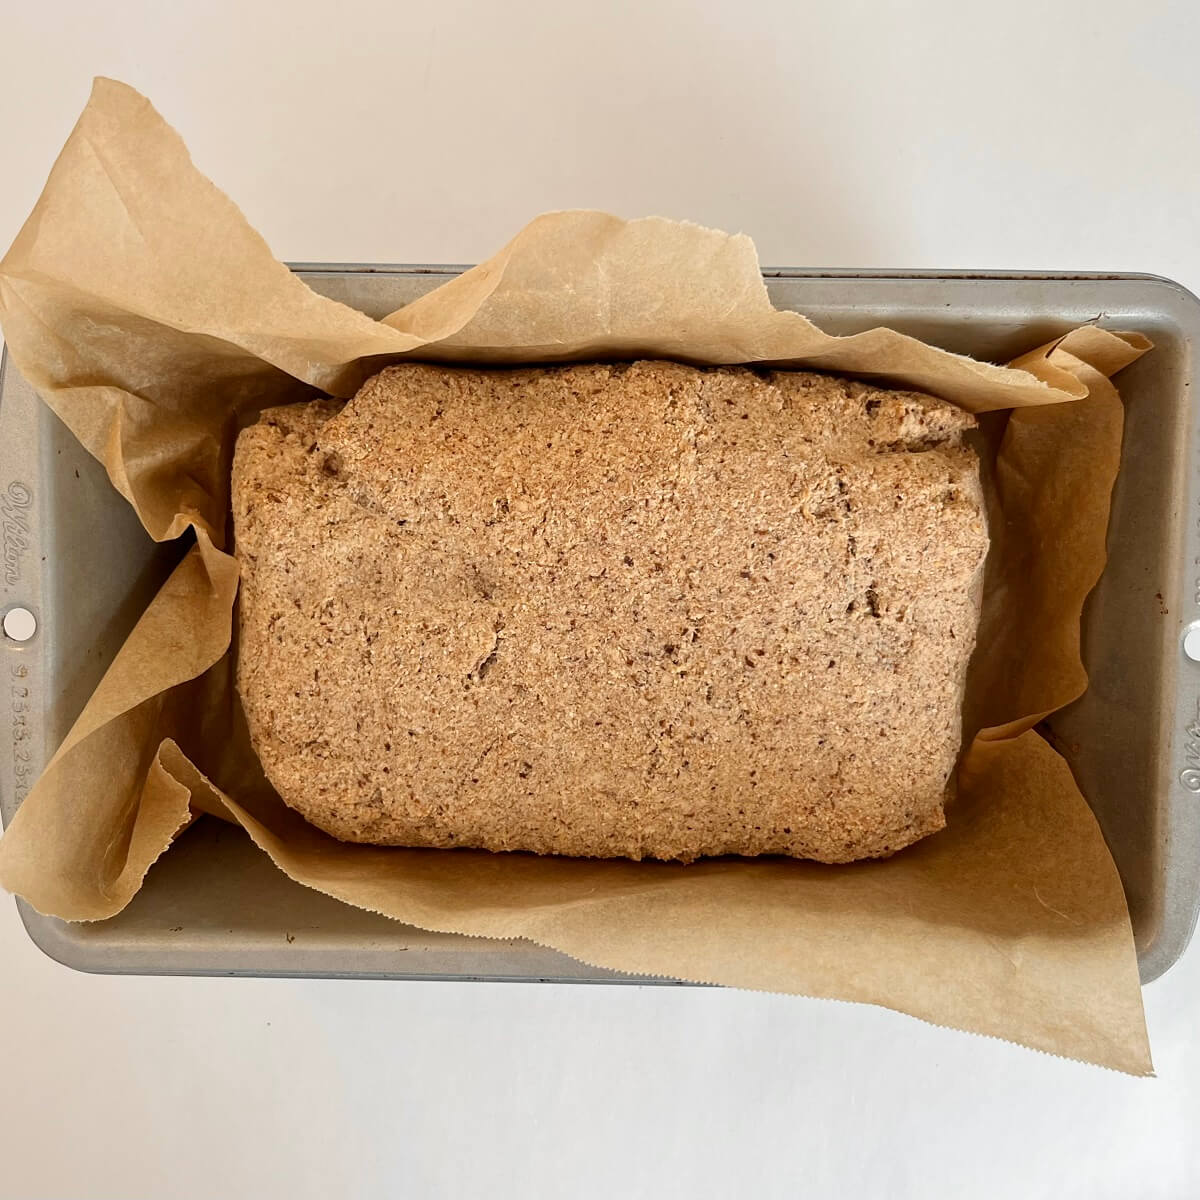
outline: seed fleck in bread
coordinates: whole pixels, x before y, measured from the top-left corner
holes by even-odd
[[[689,860],[701,855],[774,853],[838,862],[888,854],[943,826],[943,803],[958,751],[963,680],[978,621],[978,583],[987,546],[976,455],[963,441],[974,420],[953,406],[915,393],[885,390],[831,376],[645,362],[506,370],[459,369],[409,364],[384,369],[345,408],[328,401],[271,410],[239,436],[233,470],[234,522],[242,574],[239,685],[256,751],[282,798],[314,824],[345,841]]]

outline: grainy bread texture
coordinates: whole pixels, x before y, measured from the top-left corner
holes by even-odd
[[[268,411],[239,437],[233,471],[235,533],[242,574],[239,685],[255,747],[283,799],[316,825],[345,841],[689,860],[702,855],[775,853],[835,862],[886,855],[943,826],[942,806],[959,748],[962,687],[978,621],[978,584],[987,543],[975,453],[962,440],[973,418],[933,398],[815,374],[643,363],[501,371],[398,365],[371,379],[344,409],[329,401]]]

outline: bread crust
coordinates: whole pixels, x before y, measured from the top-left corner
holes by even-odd
[[[988,545],[976,456],[963,439],[974,419],[941,400],[820,374],[645,363],[489,370],[406,364],[385,369],[342,408],[330,400],[268,411],[238,438],[232,474],[236,549],[242,571],[238,684],[254,745],[282,798],[315,825],[348,842],[688,860],[708,854],[783,854],[834,863],[889,854],[943,826],[943,801],[959,749],[962,688],[978,620],[978,583]]]

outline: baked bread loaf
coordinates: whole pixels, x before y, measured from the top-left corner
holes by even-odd
[[[344,841],[688,861],[702,855],[773,853],[836,862],[886,855],[943,826],[943,803],[959,750],[962,690],[978,621],[978,587],[987,545],[976,454],[963,441],[974,420],[950,403],[819,374],[641,363],[488,370],[401,364],[376,375],[344,408],[329,400],[271,410],[239,436],[233,468],[234,537],[242,572],[238,682],[254,746],[281,798],[315,825]]]

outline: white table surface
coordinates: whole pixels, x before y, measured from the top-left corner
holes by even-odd
[[[77,3],[0,0],[0,245],[15,235],[97,72],[144,89],[187,139],[199,165],[236,198],[282,259],[475,262],[540,210],[577,206],[678,216],[753,234],[770,265],[1123,269],[1165,273],[1200,291],[1200,16],[1189,2],[893,3],[485,0]],[[1200,944],[1145,995],[1158,1079],[1137,1080],[858,1006],[714,990],[84,977],[46,960],[27,939],[10,902],[0,899],[0,1196],[11,1198],[506,1196],[1003,1197],[1174,1198],[1200,1195]]]

